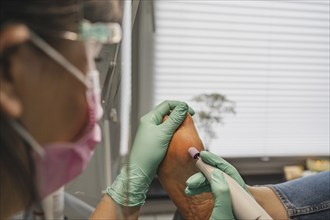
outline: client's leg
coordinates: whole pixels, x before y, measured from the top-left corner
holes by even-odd
[[[186,196],[184,192],[186,185],[186,181],[190,176],[198,171],[195,166],[195,162],[191,159],[188,153],[188,149],[193,146],[199,150],[204,150],[203,144],[199,137],[194,125],[193,121],[190,115],[188,115],[184,122],[174,134],[172,138],[165,158],[159,168],[158,172],[158,176],[162,185],[174,203],[178,208],[185,219],[198,219],[202,220],[209,219],[213,208],[213,195],[210,193],[204,193],[194,196]]]

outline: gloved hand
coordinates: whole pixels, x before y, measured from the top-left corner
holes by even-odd
[[[236,169],[236,168],[222,158],[212,153],[205,151],[200,151],[200,158],[206,163],[219,169],[215,169],[212,173],[212,180],[211,184],[201,172],[200,172],[191,176],[186,182],[187,186],[184,192],[188,195],[194,195],[199,194],[205,192],[213,192],[215,201],[215,206],[211,215],[211,219],[234,219],[232,211],[230,193],[227,182],[225,178],[221,172],[222,171],[230,176],[244,189],[249,193],[248,188],[244,181]]]
[[[151,182],[155,177],[159,165],[165,156],[169,143],[174,132],[181,124],[184,120],[188,112],[193,116],[194,112],[186,103],[175,101],[165,101],[156,107],[150,112],[142,117],[137,131],[129,159],[129,163],[122,168],[120,173],[117,177],[112,186],[107,188],[107,193],[119,204],[126,206],[133,206],[142,205],[145,200],[147,191]],[[164,115],[169,115],[166,121],[162,123]]]
[[[222,158],[210,152],[205,151],[201,151],[200,154],[200,158],[206,163],[219,169],[227,174],[231,177],[244,189],[249,193],[250,193],[247,186],[235,167]],[[198,192],[198,191],[195,192],[190,192],[195,194],[200,193],[206,191],[210,191],[210,187],[208,182],[206,178],[204,178],[203,182],[200,182],[200,187],[197,189],[202,191]],[[196,190],[194,189],[190,189],[189,186],[186,190],[187,193],[191,190]],[[201,175],[203,174],[198,174]]]
[[[210,189],[213,193],[214,197],[214,208],[211,215],[210,219],[213,220],[221,220],[219,219],[228,220],[235,219],[232,211],[231,198],[228,184],[222,172],[218,169],[214,169],[211,175]],[[187,181],[187,188],[194,190],[186,190],[187,195],[194,195],[198,193],[198,192],[202,192],[205,187],[200,183],[205,182],[206,178],[202,173],[198,173],[190,177]]]

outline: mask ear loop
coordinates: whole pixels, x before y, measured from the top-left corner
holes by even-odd
[[[88,88],[91,86],[89,82],[83,73],[76,67],[72,64],[61,54],[47,43],[41,38],[32,31],[30,29],[30,38],[33,43],[50,57],[52,58],[70,73],[72,74]]]
[[[28,133],[24,127],[17,122],[13,120],[10,120],[10,123],[15,130],[25,139],[37,154],[43,158],[44,158],[45,154],[45,151],[33,137]]]
[[[30,29],[30,38],[33,43],[50,57],[52,58],[63,67],[70,73],[72,74],[88,88],[92,86],[90,82],[80,70],[72,64],[62,55],[32,31]],[[30,145],[37,154],[43,158],[44,158],[45,154],[45,151],[40,145],[29,133],[24,127],[17,122],[13,120],[10,121],[10,122],[12,126]]]

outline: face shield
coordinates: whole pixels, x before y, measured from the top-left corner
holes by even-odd
[[[122,17],[122,1],[118,0],[104,0],[60,1],[52,0],[44,2],[43,1],[37,2],[32,5],[12,0],[12,7],[8,7],[4,15],[13,17],[12,20],[21,22],[27,25],[29,29],[47,43],[55,42],[58,39],[64,39],[74,41],[82,41],[87,43],[89,67],[95,67],[100,73],[100,80],[102,103],[106,112],[110,112],[115,103],[118,92],[120,75],[119,71],[116,71],[118,54],[120,50],[120,43],[122,35],[121,27]],[[19,11],[20,15],[16,10],[18,3],[24,11]]]
[[[63,33],[63,38],[70,40],[81,40],[85,42],[87,48],[89,59],[89,66],[93,68],[95,64],[100,74],[100,84],[102,89],[101,98],[103,104],[106,111],[104,112],[110,112],[113,104],[118,93],[119,83],[119,74],[116,74],[116,69],[119,51],[120,43],[122,36],[122,32],[121,27],[119,23],[108,22],[108,23],[103,22],[99,22],[93,23],[87,20],[83,20],[80,25],[78,33],[71,32],[67,31]]]
[[[84,41],[87,48],[88,60],[90,68],[97,68],[100,73],[100,83],[102,90],[101,97],[102,103],[105,109],[105,112],[110,112],[115,102],[118,92],[120,81],[119,73],[116,72],[116,68],[122,35],[121,27],[119,23],[111,22],[96,22],[92,23],[90,20],[83,19],[80,23],[78,30],[78,32],[67,31],[57,32],[51,32],[52,35],[68,40],[77,41]]]
[[[118,72],[116,75],[116,69],[119,51],[120,43],[122,36],[121,26],[117,23],[91,23],[86,20],[84,20],[81,25],[80,30],[81,36],[79,37],[89,43],[88,47],[89,49],[89,53],[93,58],[95,62],[96,66],[100,73],[100,83],[102,86],[102,90],[101,99],[104,106],[106,112],[111,112],[112,105],[115,103],[115,99],[117,95],[120,81],[119,80],[120,78]]]
[[[123,1],[119,0],[84,0],[81,9],[82,13],[82,17],[90,22],[90,24],[84,21],[80,27],[80,32],[83,38],[90,37],[88,38],[103,40],[103,44],[101,48],[98,46],[94,47],[96,68],[100,71],[100,83],[102,90],[101,97],[102,103],[105,113],[105,118],[112,118],[112,122],[116,122],[116,113],[113,114],[116,110],[117,105],[120,81],[120,72],[117,66],[120,61],[118,62],[121,44],[120,45],[121,37],[121,30],[119,24],[122,24],[123,6]],[[112,29],[112,39],[108,38],[108,39],[101,37],[105,32],[102,24],[109,22],[107,27]],[[117,21],[117,25],[113,24]]]

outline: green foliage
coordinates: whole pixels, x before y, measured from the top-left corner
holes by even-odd
[[[210,94],[201,94],[193,97],[192,101],[196,102],[198,108],[194,117],[197,125],[203,132],[205,136],[203,140],[207,146],[210,144],[211,140],[217,136],[214,130],[214,124],[224,124],[223,119],[224,114],[235,114],[235,102],[228,99],[224,95],[216,93],[212,93]]]

